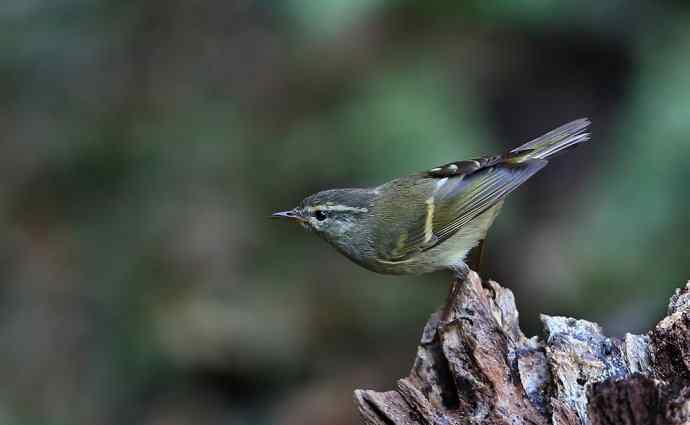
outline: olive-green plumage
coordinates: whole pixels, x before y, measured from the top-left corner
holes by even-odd
[[[273,214],[274,216],[292,218],[318,234],[351,260],[372,271],[389,274],[421,274],[443,269],[464,270],[467,253],[483,239],[499,212],[505,197],[546,165],[551,156],[590,139],[585,131],[590,122],[586,119],[580,119],[567,124],[502,155],[449,163],[426,171],[398,178],[373,188],[359,189],[335,189],[319,192],[304,199],[300,205],[292,210]]]

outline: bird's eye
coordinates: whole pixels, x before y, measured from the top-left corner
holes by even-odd
[[[327,217],[327,213],[321,210],[316,210],[314,213],[314,217],[319,221],[324,221]]]

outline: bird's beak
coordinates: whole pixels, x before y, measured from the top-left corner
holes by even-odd
[[[273,213],[270,217],[279,218],[286,218],[304,222],[305,221],[306,221],[302,215],[300,213],[297,208],[287,211]]]

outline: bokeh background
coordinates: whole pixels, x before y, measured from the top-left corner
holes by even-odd
[[[357,424],[353,388],[387,389],[409,370],[423,323],[446,297],[448,275],[385,277],[362,270],[298,227],[267,219],[271,211],[291,208],[304,196],[324,188],[370,185],[453,160],[504,151],[574,118],[591,117],[593,142],[558,159],[512,196],[489,237],[486,275],[515,290],[524,329],[539,334],[538,313],[571,315],[601,322],[612,336],[647,329],[662,316],[670,293],[690,277],[690,196],[690,8],[685,1],[453,1],[331,0],[317,1],[5,0],[0,7],[0,343],[0,424]]]

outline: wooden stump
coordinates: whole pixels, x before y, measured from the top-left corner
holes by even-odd
[[[365,424],[379,425],[444,424],[556,424],[560,425],[647,424],[690,424],[690,282],[671,298],[667,316],[645,335],[626,334],[624,338],[604,337],[600,325],[583,320],[542,315],[544,338],[526,338],[519,327],[517,310],[512,292],[491,281],[484,287],[478,275],[472,271],[461,285],[456,297],[450,300],[446,317],[442,318],[442,310],[433,314],[424,329],[410,375],[399,380],[394,391],[355,390],[355,399]]]

